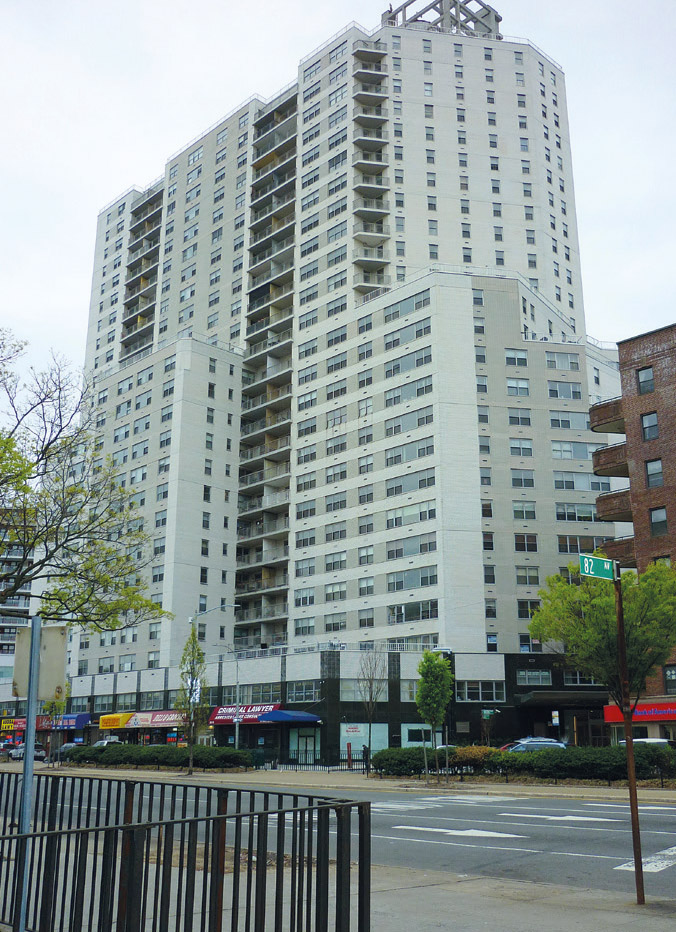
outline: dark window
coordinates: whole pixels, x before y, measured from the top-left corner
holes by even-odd
[[[656,459],[645,462],[646,478],[646,484],[648,488],[662,487],[663,483],[663,478],[662,459]]]
[[[662,507],[650,509],[650,527],[652,536],[663,536],[667,534],[667,519],[666,508]]]
[[[642,433],[644,441],[655,439],[659,437],[659,432],[657,412],[652,412],[641,416]]]
[[[653,367],[644,367],[636,371],[637,378],[638,394],[646,394],[654,391],[654,384]]]
[[[665,690],[666,695],[672,695],[676,694],[676,665],[664,666]]]

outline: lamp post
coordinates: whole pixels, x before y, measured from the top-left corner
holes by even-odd
[[[239,737],[240,715],[240,699],[239,676],[239,658],[237,652],[234,647],[230,647],[226,645],[225,649],[234,656],[236,671],[236,692],[235,696],[236,702],[236,710],[234,719],[235,729],[235,749],[239,750]]]
[[[222,611],[227,608],[237,609],[239,605],[235,603],[221,603],[211,608],[203,610],[189,617],[189,627],[192,628],[196,619],[213,611]],[[236,675],[237,681],[236,690],[237,704],[235,745],[238,749],[239,740],[239,683],[238,658],[233,649],[225,647],[235,655],[236,664]],[[189,696],[190,722],[192,730],[194,721],[194,709],[196,685],[194,682],[193,670],[191,670],[191,680]]]

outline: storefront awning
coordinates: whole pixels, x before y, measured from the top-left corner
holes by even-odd
[[[118,729],[127,727],[127,723],[132,716],[132,713],[118,713],[116,714],[111,714],[101,715],[98,726],[100,730],[107,730]]]
[[[39,715],[36,719],[36,730],[43,731],[81,729],[90,723],[91,717],[89,713],[73,713],[53,716],[43,715]]]
[[[317,716],[307,712],[278,709],[270,712],[265,713],[259,717],[259,722],[269,722],[297,724],[317,724],[321,723],[321,719]]]
[[[255,724],[262,720],[261,716],[268,713],[274,712],[280,708],[281,703],[270,703],[266,704],[239,705],[239,723]],[[231,724],[235,723],[237,717],[238,709],[236,705],[216,707],[212,713],[209,720],[209,724]]]
[[[676,700],[671,701],[639,703],[634,711],[632,720],[634,724],[645,724],[649,722],[676,722]],[[621,709],[615,705],[606,705],[604,709],[604,720],[606,724],[621,724],[623,720]]]

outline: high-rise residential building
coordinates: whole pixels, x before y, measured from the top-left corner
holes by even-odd
[[[99,216],[86,364],[95,379],[100,451],[119,467],[120,480],[137,489],[139,513],[154,542],[151,594],[175,616],[150,629],[73,645],[74,696],[105,695],[101,708],[118,708],[115,695],[139,690],[148,708],[165,708],[176,665],[187,633],[187,617],[223,605],[198,621],[211,660],[234,649],[262,658],[242,669],[243,684],[297,677],[288,695],[312,698],[329,675],[322,648],[341,645],[346,697],[357,674],[358,651],[383,646],[406,653],[437,645],[457,652],[458,700],[465,710],[505,700],[505,681],[513,682],[533,734],[546,728],[551,707],[538,691],[552,684],[552,666],[528,634],[528,621],[546,576],[614,533],[597,519],[595,498],[611,481],[593,476],[590,458],[604,439],[589,432],[588,402],[618,393],[617,361],[611,350],[586,338],[564,75],[559,65],[528,41],[502,38],[498,13],[479,0],[428,5],[411,2],[384,14],[382,24],[370,33],[353,24],[300,62],[296,80],[268,101],[251,98],[167,162],[163,177],[144,191],[130,190]],[[569,701],[557,691],[558,708],[585,706],[571,679]],[[262,662],[280,654],[290,666],[270,673]],[[232,682],[219,666],[218,688]]]
[[[619,477],[626,488],[602,494],[597,500],[598,516],[605,521],[632,521],[634,532],[606,544],[605,551],[623,567],[633,568],[640,573],[655,561],[675,562],[676,555],[676,325],[671,325],[622,341],[618,345],[622,395],[596,404],[590,410],[592,430],[625,436],[614,443],[597,451],[593,459],[594,473],[601,477]],[[676,654],[674,650],[668,663],[648,680],[645,699],[634,710],[634,726],[637,737],[676,738],[676,711],[673,698],[676,694]],[[620,733],[622,718],[616,706],[608,706],[605,717]]]

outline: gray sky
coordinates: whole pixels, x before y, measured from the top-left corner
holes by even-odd
[[[234,4],[232,0],[78,0],[0,3],[5,40],[0,63],[0,108],[5,142],[0,151],[2,198],[0,233],[1,326],[8,326],[32,344],[32,356],[40,360],[51,346],[80,365],[84,350],[96,216],[102,207],[132,185],[144,186],[162,174],[167,158],[255,92],[266,98],[295,78],[298,61],[354,19],[369,30],[377,25],[387,4],[378,0],[276,0]],[[673,181],[676,134],[674,116],[676,0],[495,0],[505,36],[526,37],[560,63],[566,71],[588,332],[601,340],[617,340],[676,320],[671,264],[676,260]]]

